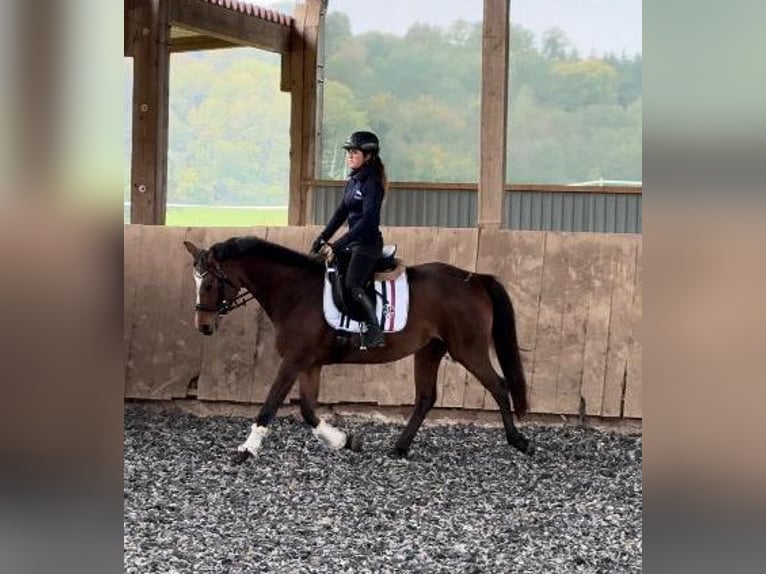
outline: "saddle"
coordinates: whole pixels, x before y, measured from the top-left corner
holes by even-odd
[[[349,261],[348,257],[340,256],[335,259],[335,266],[328,266],[327,276],[332,288],[332,298],[337,308],[344,314],[356,321],[364,322],[365,318],[363,311],[358,307],[344,288],[344,277]],[[393,280],[404,272],[405,268],[401,261],[395,258],[396,245],[384,245],[381,255],[374,268],[372,277],[362,286],[372,302],[376,301],[375,281],[389,281]]]

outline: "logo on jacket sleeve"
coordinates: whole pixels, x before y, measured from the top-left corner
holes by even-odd
[[[353,199],[357,200],[361,200],[363,198],[363,194],[362,193],[361,188],[357,188],[356,190],[355,188],[353,195]]]

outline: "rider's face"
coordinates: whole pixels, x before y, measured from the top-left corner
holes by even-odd
[[[364,161],[364,154],[361,150],[355,149],[350,149],[345,153],[347,154],[346,158],[348,169],[359,169],[362,165]]]

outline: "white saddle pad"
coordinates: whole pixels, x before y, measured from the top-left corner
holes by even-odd
[[[376,313],[382,328],[384,332],[398,332],[404,328],[407,321],[409,306],[409,290],[406,271],[393,280],[375,282],[376,298]],[[361,327],[360,323],[343,314],[337,309],[332,296],[332,287],[326,275],[325,277],[323,304],[324,315],[328,324],[335,329],[352,332],[360,332]]]

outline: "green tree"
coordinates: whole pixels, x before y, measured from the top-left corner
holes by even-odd
[[[320,168],[321,177],[344,178],[346,165],[339,146],[351,131],[370,128],[379,134],[391,179],[434,181],[475,181],[478,177],[480,85],[482,24],[458,21],[445,28],[416,24],[402,37],[378,32],[353,35],[348,16],[333,11],[327,15],[326,59]],[[578,55],[562,30],[552,29],[539,37],[523,26],[511,26],[508,176],[511,182],[567,183],[596,178],[641,180],[642,56],[614,55],[585,59]],[[288,190],[290,97],[279,89],[281,69],[278,55],[252,49],[236,49],[174,55],[171,64],[169,178],[170,202],[265,204],[286,204]],[[123,195],[129,200],[130,103],[131,99],[130,65],[126,65],[125,104],[126,182]]]
[[[542,33],[542,52],[543,56],[551,60],[561,60],[567,58],[567,52],[572,50],[572,44],[566,34],[561,28],[553,27]]]
[[[333,179],[343,179],[346,175],[345,156],[341,146],[344,141],[353,131],[370,128],[367,114],[351,89],[347,86],[338,82],[328,82],[325,86],[324,94],[325,98],[324,117],[322,128],[321,172],[326,177]]]
[[[552,104],[567,111],[598,104],[610,104],[616,102],[616,85],[617,73],[609,63],[599,60],[576,60],[574,61],[560,61],[553,64],[553,76],[549,85],[550,91],[540,95],[543,102]]]
[[[286,204],[289,170],[289,96],[279,91],[280,68],[254,59],[242,59],[235,57],[232,65],[225,67],[213,77],[207,76],[207,95],[198,106],[190,108],[186,116],[171,124],[171,147],[179,150],[179,156],[170,156],[169,201],[229,204]]]

